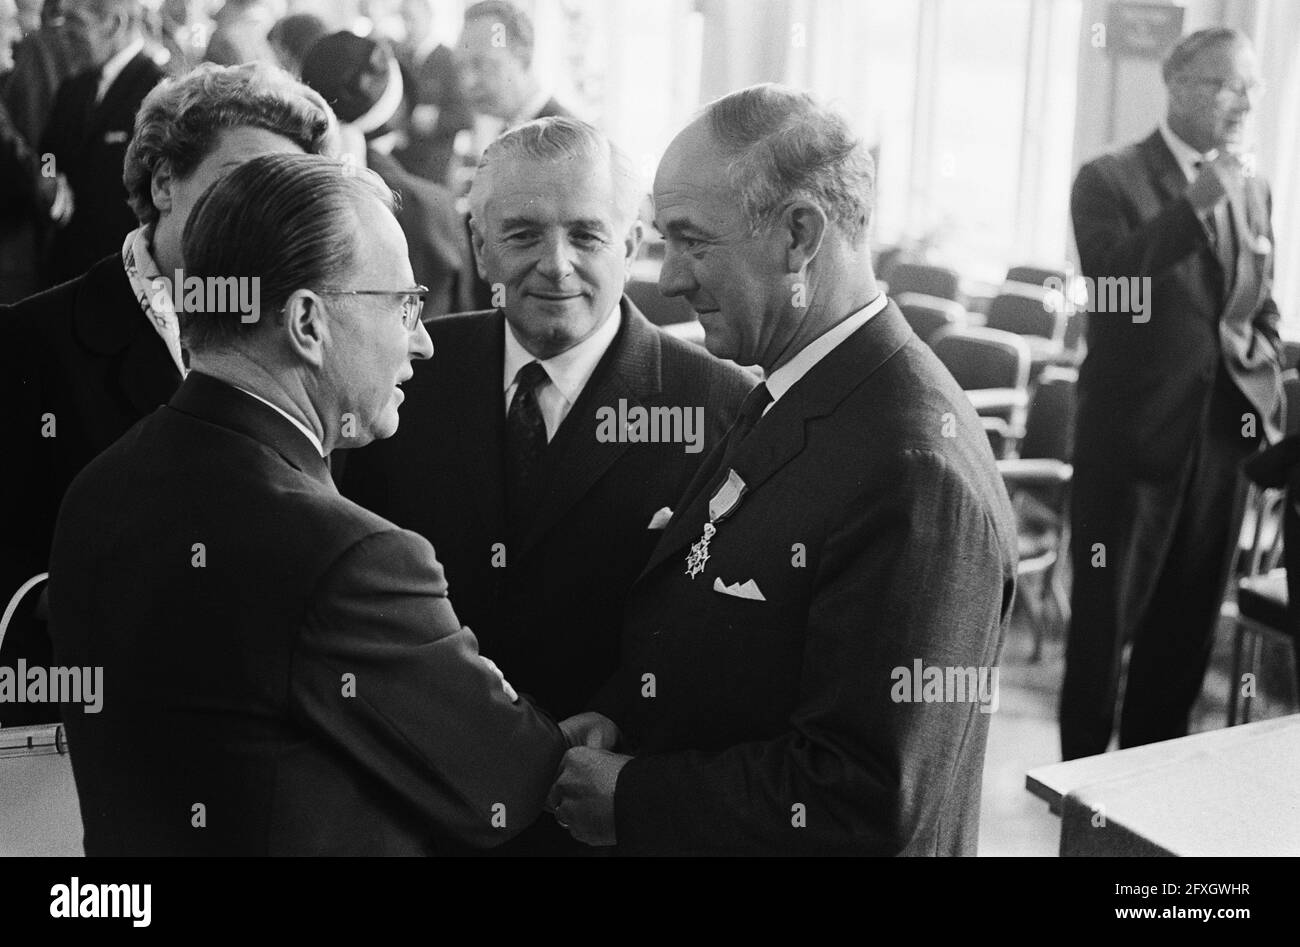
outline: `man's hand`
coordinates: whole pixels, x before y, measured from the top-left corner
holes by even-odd
[[[547,807],[552,810],[559,825],[567,829],[575,839],[591,846],[611,846],[616,844],[614,809],[614,794],[620,770],[633,757],[582,746],[569,749],[563,759],[559,775],[547,801]]]
[[[1244,185],[1244,166],[1239,157],[1225,150],[1221,150],[1213,161],[1203,165],[1200,172],[1186,192],[1188,199],[1196,211],[1203,212],[1213,209],[1225,196],[1231,196],[1235,199],[1241,192]]]
[[[613,750],[621,739],[620,730],[614,722],[602,714],[594,712],[587,712],[572,716],[559,723],[559,728],[571,747],[583,746],[603,750]]]

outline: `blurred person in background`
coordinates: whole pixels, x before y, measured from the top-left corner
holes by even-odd
[[[533,71],[534,31],[532,20],[526,13],[504,0],[483,0],[467,8],[457,51],[457,61],[465,94],[472,108],[477,112],[500,120],[509,128],[534,119],[552,116],[573,117],[571,112],[554,98]]]
[[[118,232],[115,249],[77,278],[0,311],[0,400],[12,413],[16,432],[6,443],[5,463],[0,464],[0,597],[5,601],[25,581],[46,569],[56,514],[69,483],[85,466],[140,419],[171,397],[187,371],[170,286],[182,264],[181,234],[195,202],[209,185],[249,158],[270,152],[335,151],[337,135],[333,117],[319,95],[274,68],[256,64],[243,67],[204,66],[181,78],[166,80],[145,98],[122,172],[136,225]],[[32,664],[49,664],[49,643],[42,620],[35,610],[17,615],[0,650],[0,664],[13,665],[13,657],[27,657]],[[16,704],[0,722],[14,725],[17,712],[36,716],[25,723],[54,720],[53,704]]]
[[[186,73],[201,63],[212,31],[212,23],[204,13],[205,5],[201,0],[162,0],[154,19],[156,26],[156,39],[167,54],[166,67],[169,74],[174,76]]]
[[[322,95],[342,125],[343,139],[351,160],[378,173],[400,197],[398,220],[407,238],[411,263],[417,282],[430,288],[425,318],[470,307],[470,250],[462,219],[456,211],[454,197],[448,189],[407,172],[391,154],[401,136],[405,115],[404,83],[395,56],[381,43],[343,30],[315,43],[304,62],[303,81]]]
[[[439,183],[448,184],[458,133],[473,128],[473,113],[462,89],[454,51],[438,42],[432,29],[433,15],[431,0],[401,0],[400,10],[406,36],[398,49],[398,57],[408,85],[409,120],[409,143],[395,154],[408,171]]]
[[[122,236],[136,224],[121,183],[123,164],[138,108],[150,90],[163,78],[163,72],[145,50],[140,0],[67,0],[66,15],[69,32],[94,66],[62,84],[38,150],[53,157],[59,189],[70,193],[70,208],[55,220],[56,228],[46,254],[45,285],[53,285],[78,276],[94,263],[121,246]]]
[[[13,69],[3,81],[3,98],[15,127],[33,148],[40,142],[61,82],[93,65],[86,50],[74,40],[64,18],[64,0],[46,0],[41,9],[40,28],[28,34],[13,48]]]
[[[277,20],[268,34],[268,39],[280,66],[293,77],[300,78],[304,59],[314,44],[331,32],[322,18],[309,13],[295,13]]]
[[[279,65],[267,37],[277,18],[278,8],[283,4],[273,4],[267,0],[226,0],[215,16],[215,24],[203,60],[221,65],[235,65],[251,62],[261,62],[271,65]]]

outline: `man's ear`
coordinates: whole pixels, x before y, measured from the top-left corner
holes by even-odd
[[[481,221],[475,217],[470,217],[471,242],[475,266],[478,275],[485,282],[489,281],[484,262],[483,248],[485,241]]]
[[[631,265],[635,260],[644,236],[644,225],[638,217],[630,226],[624,239],[625,261],[625,284],[631,279]]]
[[[173,197],[174,177],[169,160],[162,159],[152,173],[151,178],[151,201],[160,214],[164,212],[170,212],[173,208]]]
[[[321,298],[309,290],[297,290],[290,297],[283,309],[283,332],[291,351],[303,361],[316,368],[322,367],[324,350],[329,341],[330,336]]]
[[[807,200],[796,200],[787,206],[781,217],[781,233],[786,239],[786,268],[789,273],[800,273],[812,261],[819,251],[826,234],[829,222],[826,214],[821,207]]]

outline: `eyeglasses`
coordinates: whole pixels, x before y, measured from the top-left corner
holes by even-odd
[[[421,320],[422,311],[429,291],[428,286],[418,285],[412,289],[404,290],[353,290],[327,289],[315,290],[320,295],[382,296],[401,297],[403,326],[411,332]]]
[[[1226,93],[1231,93],[1234,98],[1241,98],[1249,97],[1258,99],[1265,94],[1266,88],[1263,82],[1256,80],[1244,80],[1208,77],[1184,76],[1180,80],[1211,89],[1214,95],[1219,98],[1227,98]]]

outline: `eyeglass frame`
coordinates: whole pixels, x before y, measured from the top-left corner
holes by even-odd
[[[430,291],[429,287],[418,283],[414,288],[399,290],[373,290],[367,289],[355,290],[333,289],[318,289],[313,291],[320,295],[381,296],[398,296],[402,297],[415,296],[417,303],[414,308],[414,317],[408,320],[404,310],[402,321],[408,332],[414,330],[419,323],[423,322],[422,313]]]
[[[1264,96],[1267,90],[1266,84],[1261,80],[1245,80],[1216,77],[1208,77],[1186,74],[1176,77],[1176,81],[1193,83],[1205,87],[1213,87],[1213,93],[1217,98],[1230,91],[1236,99],[1247,98],[1259,98]]]

